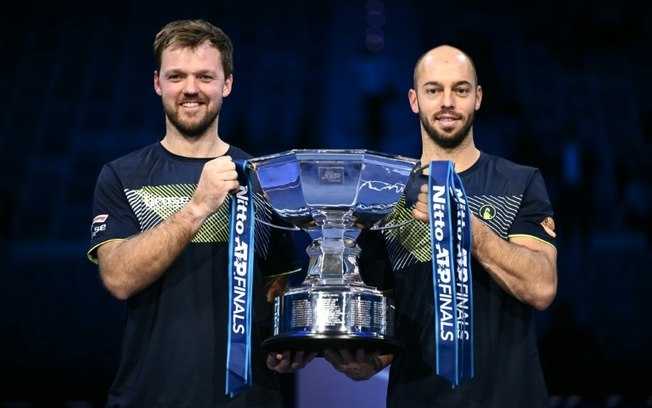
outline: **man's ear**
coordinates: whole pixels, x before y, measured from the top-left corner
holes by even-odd
[[[233,75],[231,74],[225,81],[223,86],[223,90],[222,95],[224,97],[228,96],[231,92],[233,83]]]
[[[480,109],[482,98],[483,93],[482,88],[480,85],[478,85],[476,90],[476,94],[475,109],[476,111]]]
[[[160,96],[162,96],[162,91],[160,85],[160,80],[158,72],[155,69],[154,74],[153,81],[155,92]]]

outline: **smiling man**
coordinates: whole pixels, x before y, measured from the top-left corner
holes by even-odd
[[[396,338],[405,343],[405,348],[392,356],[370,356],[360,351],[332,350],[325,352],[326,359],[339,371],[356,380],[368,379],[391,363],[386,406],[400,408],[423,407],[546,408],[550,405],[539,357],[533,311],[547,309],[557,293],[557,256],[552,208],[543,178],[539,170],[479,150],[474,143],[473,123],[476,111],[480,109],[483,91],[478,82],[474,65],[468,55],[455,47],[444,45],[425,52],[415,64],[412,89],[408,91],[409,106],[419,118],[422,147],[421,163],[425,166],[433,162],[452,162],[466,193],[464,204],[470,210],[470,265],[463,262],[446,267],[439,258],[442,248],[432,252],[432,237],[442,223],[440,207],[430,195],[428,175],[419,176],[406,188],[405,197],[398,204],[389,223],[400,224],[413,219],[419,220],[396,230],[372,231],[362,234],[358,240],[362,250],[359,265],[367,283],[384,290],[393,291],[396,301]],[[473,369],[458,383],[454,383],[437,368],[442,366],[441,340],[450,337],[466,340],[472,338],[464,354],[472,358]],[[455,310],[446,308],[453,287],[457,290]],[[387,259],[384,272],[392,278],[379,279],[382,269],[379,259]],[[434,301],[443,286],[442,303]],[[431,213],[435,222],[431,227]],[[453,269],[457,276],[453,282]]]
[[[183,20],[169,23],[155,36],[154,51],[157,66],[154,75],[154,90],[161,98],[166,121],[165,134],[160,141],[107,163],[100,172],[95,189],[89,258],[98,264],[101,281],[113,296],[126,302],[122,352],[119,368],[108,396],[107,407],[149,407],[190,408],[284,406],[277,378],[265,365],[265,355],[256,345],[271,334],[272,313],[264,292],[266,284],[280,293],[285,274],[301,270],[289,232],[278,229],[256,230],[255,251],[247,252],[242,244],[232,245],[231,223],[237,210],[240,221],[247,186],[239,182],[236,162],[250,159],[251,155],[224,141],[217,130],[223,100],[231,93],[233,82],[232,43],[222,30],[203,20]],[[251,350],[240,355],[228,354],[239,348],[231,342],[231,330],[248,337]],[[235,366],[251,365],[247,378],[236,378],[229,369],[236,358]],[[244,306],[233,299],[243,299],[249,289],[251,294]],[[244,307],[253,307],[253,312],[244,314]],[[245,253],[254,253],[254,259],[248,259]],[[228,390],[237,379],[241,384]],[[242,249],[231,253],[230,246]],[[256,223],[256,228],[269,228]]]

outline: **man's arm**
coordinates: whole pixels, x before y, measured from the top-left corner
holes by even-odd
[[[123,241],[110,241],[97,248],[97,255],[101,278],[108,291],[119,299],[124,300],[141,291],[159,278],[176,258],[195,235],[208,216],[216,211],[225,201],[227,194],[236,190],[239,186],[235,166],[230,157],[224,155],[205,164],[196,189],[189,203],[171,217],[152,229],[131,237]]]
[[[545,242],[529,237],[513,237],[508,241],[501,238],[480,220],[473,216],[471,224],[472,236],[472,254],[503,289],[521,301],[539,310],[545,310],[552,302],[556,294],[557,286],[557,251],[553,246]]]
[[[499,286],[519,300],[539,310],[544,310],[551,304],[556,294],[557,286],[557,250],[551,245],[532,237],[514,237],[509,240],[505,240],[495,233],[477,217],[471,216],[472,254],[489,273]],[[428,205],[428,185],[422,185],[413,213],[415,219],[428,222],[429,218]]]

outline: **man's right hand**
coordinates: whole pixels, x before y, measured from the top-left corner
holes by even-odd
[[[270,369],[279,373],[290,373],[303,368],[318,354],[317,352],[295,351],[285,351],[283,352],[269,352],[267,359],[267,367]]]
[[[202,215],[207,216],[217,211],[226,199],[227,194],[236,192],[240,186],[235,165],[230,156],[221,156],[207,162],[204,166],[196,189],[191,199],[190,204],[197,208]]]

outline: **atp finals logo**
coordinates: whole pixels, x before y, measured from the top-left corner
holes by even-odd
[[[491,220],[496,217],[497,213],[497,209],[494,206],[486,204],[482,206],[481,206],[478,212],[478,214],[483,220],[487,221]]]

